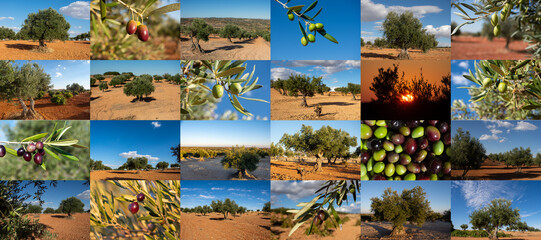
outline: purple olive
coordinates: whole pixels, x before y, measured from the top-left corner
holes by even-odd
[[[409,140],[406,140],[404,148],[405,152],[409,154],[409,155],[413,155],[416,152],[417,148],[417,144],[415,139],[411,138],[407,139]]]

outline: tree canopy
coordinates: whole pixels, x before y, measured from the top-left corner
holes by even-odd
[[[409,55],[406,49],[413,48],[419,48],[426,52],[429,49],[436,47],[438,43],[435,39],[435,36],[427,33],[426,29],[424,29],[421,21],[414,16],[413,12],[407,11],[406,12],[399,14],[395,12],[389,12],[386,17],[382,25],[384,37],[386,38],[386,42],[392,47],[396,47],[402,49],[402,52],[398,55],[398,59],[409,59]]]
[[[453,169],[459,169],[463,170],[462,178],[464,178],[470,169],[479,169],[486,157],[486,151],[484,147],[478,139],[470,135],[469,131],[464,132],[462,128],[458,128],[455,135],[453,137],[450,150],[451,161]]]
[[[75,197],[71,197],[64,200],[62,200],[59,206],[59,210],[63,213],[67,213],[69,217],[72,213],[83,212],[84,210],[84,203],[79,199]]]
[[[40,47],[44,47],[47,45],[43,42],[47,40],[50,41],[58,39],[59,40],[67,40],[69,37],[68,30],[70,29],[70,25],[65,19],[63,15],[59,13],[53,8],[41,10],[37,13],[30,13],[24,23],[19,33],[24,33],[24,35],[34,40],[39,40]]]
[[[493,199],[488,205],[480,209],[474,211],[470,216],[470,222],[473,228],[482,230],[486,231],[489,235],[489,239],[493,240],[498,238],[497,232],[502,229],[506,226],[513,226],[520,221],[520,216],[518,208],[513,209],[511,206],[512,202],[510,200],[502,199]]]

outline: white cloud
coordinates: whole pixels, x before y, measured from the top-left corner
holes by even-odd
[[[63,76],[62,73],[58,72],[56,72],[55,75],[56,78],[59,78]]]
[[[491,133],[496,135],[497,134],[503,133],[501,132],[503,131],[496,129],[490,129],[490,131]]]
[[[457,65],[462,68],[467,69],[469,68],[469,64],[468,61],[462,61]]]
[[[361,203],[360,201],[356,201],[358,202],[351,203],[348,205],[344,204],[336,209],[336,211],[342,212],[353,213],[360,213],[361,209]]]
[[[514,130],[521,131],[532,131],[537,129],[538,127],[531,123],[523,121],[519,121],[521,122],[518,122],[515,128],[513,128]]]
[[[224,190],[224,188],[222,188],[212,187],[211,190],[215,191],[220,190]]]
[[[453,181],[453,188],[459,188],[465,201],[467,206],[474,209],[478,209],[488,203],[495,198],[500,198],[513,199],[517,196],[512,190],[517,190],[518,186],[511,186],[505,181]]]
[[[521,213],[520,216],[522,218],[524,218],[539,214],[540,212],[541,214],[541,211],[533,211],[535,212],[525,213]]]
[[[432,6],[428,5],[407,7],[403,6],[386,6],[382,4],[374,3],[370,0],[361,0],[361,21],[365,22],[369,22],[373,21],[382,20],[386,17],[389,12],[393,12],[402,13],[408,11],[413,12],[414,16],[418,18],[423,18],[426,14],[437,13],[444,10],[436,6]]]
[[[216,196],[208,195],[204,195],[200,194],[199,196],[200,198],[209,199],[214,199],[215,197]]]
[[[287,198],[292,200],[297,201],[302,198],[314,195],[314,192],[321,187],[322,183],[321,181],[271,181],[271,191],[273,195],[286,195]]]
[[[301,73],[292,69],[281,67],[277,67],[279,68],[272,68],[271,71],[271,79],[275,80],[278,79],[285,79],[289,78],[289,76],[297,74],[301,74]]]
[[[482,141],[485,140],[498,140],[499,138],[498,136],[494,134],[490,135],[486,134],[484,134],[478,139]]]
[[[515,126],[511,123],[511,122],[499,120],[491,120],[487,122],[494,123],[494,125],[489,125],[486,127],[490,128],[501,127],[507,128],[511,128]]]
[[[468,73],[464,72],[460,74],[452,74],[451,76],[451,80],[453,84],[458,85],[469,85],[470,81],[463,77],[463,75]]]
[[[77,1],[72,3],[67,6],[61,7],[59,11],[60,13],[71,17],[88,20],[90,19],[90,2],[84,1]]]
[[[503,137],[499,140],[500,143],[504,143],[503,142],[507,141],[507,138]]]
[[[85,190],[85,191],[81,193],[76,196],[77,198],[85,200],[89,200],[90,198],[90,190]]]
[[[13,20],[16,18],[9,16],[11,17],[0,17],[0,21],[3,20]]]
[[[158,128],[161,127],[161,123],[156,121],[152,121],[154,122],[151,122],[151,124],[154,128]]]
[[[437,37],[435,38],[446,38],[450,37],[451,29],[450,25],[444,25],[439,27],[435,27],[432,25],[428,25],[423,29],[426,29],[429,34],[433,34]]]
[[[125,158],[132,158],[143,157],[147,158],[150,162],[155,162],[159,160],[159,158],[157,157],[153,157],[150,155],[142,155],[137,153],[137,151],[131,151],[127,152],[124,152],[119,154],[120,157]]]
[[[370,36],[374,34],[373,32],[363,31],[361,31],[361,36]]]

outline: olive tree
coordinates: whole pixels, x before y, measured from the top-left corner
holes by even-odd
[[[15,39],[15,32],[11,29],[4,27],[0,27],[0,40],[3,40],[7,39],[12,40],[10,39]]]
[[[191,23],[191,25],[181,27],[181,31],[186,34],[189,35],[192,43],[191,45],[191,49],[192,51],[196,51],[200,53],[205,53],[204,49],[199,45],[200,40],[207,41],[209,40],[209,35],[214,31],[213,27],[205,22],[204,20],[200,19],[193,19]]]
[[[43,209],[43,207],[39,205],[35,205],[31,204],[27,206],[26,207],[25,212],[28,213],[41,214]]]
[[[215,200],[211,202],[211,206],[210,206],[213,210],[215,212],[223,214],[225,220],[226,219],[227,219],[228,214],[236,213],[236,208],[237,210],[238,206],[235,201],[228,198],[227,198],[223,201],[219,200]]]
[[[323,126],[318,130],[314,130],[312,126],[302,125],[300,131],[292,135],[285,133],[281,138],[279,143],[283,145],[288,150],[292,150],[309,154],[316,157],[316,162],[315,171],[322,171],[322,158],[326,157],[329,163],[335,163],[336,159],[341,158],[349,154],[349,147],[357,146],[357,138],[351,135],[347,132],[340,129],[335,129],[330,126]]]
[[[167,169],[169,167],[169,163],[162,161],[163,162],[158,162],[156,165],[156,169]]]
[[[351,92],[353,100],[356,100],[356,94],[359,94],[361,92],[361,88],[360,84],[350,83],[348,83],[347,89],[350,94]]]
[[[391,221],[393,228],[391,234],[391,236],[404,234],[405,232],[403,225],[407,221],[414,223],[420,227],[423,225],[431,211],[430,203],[426,198],[426,194],[421,186],[417,186],[412,189],[404,189],[400,195],[398,193],[390,188],[386,189],[380,198],[376,197],[371,199],[371,210],[374,214],[375,219],[379,221]]]
[[[451,161],[453,169],[459,169],[463,170],[461,178],[465,178],[467,173],[470,169],[478,169],[481,165],[486,157],[486,152],[485,147],[481,144],[480,140],[470,135],[469,131],[464,132],[462,128],[458,128],[456,134],[453,136],[451,145],[450,152]]]
[[[499,198],[493,200],[487,205],[480,209],[474,211],[470,216],[470,223],[472,224],[472,228],[486,231],[489,235],[489,240],[494,240],[498,239],[498,231],[506,226],[512,226],[516,224],[520,221],[520,214],[518,208],[513,209],[511,206],[512,202],[509,200]]]
[[[135,158],[131,157],[127,159],[126,163],[125,163],[118,168],[120,170],[140,170],[146,168],[148,164],[148,159],[145,157],[137,157]]]
[[[270,202],[266,202],[263,207],[262,210],[264,212],[271,212],[271,204]]]
[[[69,217],[72,213],[83,212],[84,210],[84,203],[79,199],[75,197],[71,197],[64,200],[62,200],[59,206],[59,208],[63,213],[67,213]]]
[[[289,95],[297,97],[299,93],[302,95],[302,100],[301,107],[309,107],[305,98],[314,96],[314,95],[318,88],[318,84],[323,77],[311,77],[304,75],[293,74],[286,80],[285,85]]]
[[[465,231],[468,227],[468,224],[463,224],[459,226],[461,227],[459,228],[461,228]]]
[[[386,38],[386,42],[392,47],[397,47],[401,49],[398,59],[410,59],[408,52],[408,48],[420,48],[424,51],[437,46],[437,41],[427,33],[419,19],[415,18],[412,12],[408,11],[399,14],[395,12],[389,12],[386,17],[382,25],[384,37]]]
[[[142,101],[144,100],[143,96],[148,96],[153,92],[155,91],[155,88],[152,82],[153,81],[148,81],[148,80],[141,76],[140,76],[125,85],[123,90],[125,95],[129,96],[133,96],[137,98],[137,100]]]
[[[241,38],[242,36],[242,30],[237,26],[231,24],[227,24],[220,32],[220,37],[225,38],[227,38],[229,42],[233,43],[231,39],[232,38]]]
[[[22,117],[26,119],[30,118],[31,119],[36,117],[36,112],[34,108],[34,100],[41,91],[47,91],[50,87],[51,78],[49,74],[47,74],[41,66],[36,63],[27,62],[21,66],[13,65],[12,61],[0,61],[0,98],[10,101],[16,99],[20,104],[22,108]],[[30,106],[26,105],[25,101],[30,101]]]
[[[260,161],[260,156],[256,152],[248,150],[244,147],[235,147],[226,153],[226,155],[221,161],[222,166],[226,169],[230,168],[234,168],[238,170],[237,174],[239,178],[243,179],[243,176],[247,176],[252,178],[256,178],[248,172],[257,170],[257,165]]]
[[[24,23],[20,31],[33,40],[38,40],[40,48],[46,47],[45,41],[47,40],[50,41],[58,39],[59,40],[67,40],[69,37],[68,30],[70,29],[70,25],[65,19],[63,15],[59,13],[53,8],[48,8],[50,9],[41,10],[37,13],[30,13]]]
[[[55,213],[55,209],[49,207],[47,208],[42,212],[45,214],[50,214]]]

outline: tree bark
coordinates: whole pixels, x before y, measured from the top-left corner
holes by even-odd
[[[306,94],[303,94],[303,99],[301,100],[303,100],[301,104],[302,107],[308,107],[308,105],[306,99]]]
[[[390,236],[394,236],[401,235],[405,234],[405,230],[404,230],[403,226],[400,228],[396,227],[392,229],[392,233],[391,231]]]
[[[190,37],[192,42],[192,46],[191,47],[192,51],[196,51],[201,53],[205,53],[203,49],[201,47],[199,43],[199,39],[194,39],[194,37]]]
[[[408,50],[407,48],[403,48],[400,53],[397,57],[397,59],[402,60],[409,60],[410,58],[409,53],[408,55]]]
[[[39,47],[46,47],[46,45],[43,39],[40,39],[39,42]]]
[[[356,100],[355,92],[354,94],[352,91],[352,96],[353,100]]]
[[[509,46],[511,39],[509,36],[507,39],[506,37],[506,44],[505,48],[508,50],[509,50]]]

